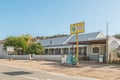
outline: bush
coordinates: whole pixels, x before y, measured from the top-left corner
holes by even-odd
[[[43,47],[42,47],[40,43],[32,43],[34,44],[30,44],[26,50],[26,53],[29,54],[35,54],[39,55],[40,54],[44,54],[44,50],[45,51]]]

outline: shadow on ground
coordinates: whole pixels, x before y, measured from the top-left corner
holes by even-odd
[[[13,72],[2,72],[2,74],[4,74],[12,76],[24,75],[29,74],[34,74],[30,72],[20,71],[15,71]]]

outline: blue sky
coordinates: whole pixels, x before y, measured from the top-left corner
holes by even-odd
[[[49,36],[57,34],[70,34],[70,24],[76,23],[84,21],[85,23],[85,33],[100,31],[104,32],[105,35],[106,33],[106,22],[108,22],[109,30],[109,35],[118,34],[120,33],[120,0],[0,0],[0,39],[3,39],[9,36],[17,36],[23,34],[30,34],[33,36]]]

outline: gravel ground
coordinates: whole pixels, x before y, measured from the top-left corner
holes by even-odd
[[[51,72],[55,72],[69,75],[74,75],[81,76],[92,77],[104,80],[120,80],[120,64],[102,64],[94,62],[81,62],[79,65],[75,66],[61,65],[61,63],[59,62],[46,61],[42,61],[26,60],[10,60],[12,61],[4,60],[0,60],[0,64],[2,65],[6,65],[18,67],[23,68],[23,67],[29,69],[42,70]]]

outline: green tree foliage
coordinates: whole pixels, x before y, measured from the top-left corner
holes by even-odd
[[[33,43],[33,42],[30,35],[28,33],[27,35],[23,35],[18,37],[15,37],[11,36],[6,39],[4,43],[4,50],[6,50],[7,46],[15,47],[14,48],[16,53],[17,51],[19,54],[20,49],[23,53],[32,54],[43,54],[44,52],[44,48],[40,45],[42,44],[37,43]]]
[[[25,40],[29,46],[30,43],[32,43],[31,36],[32,35],[27,34],[25,35],[21,35],[20,38]]]
[[[41,45],[40,43],[32,43],[34,44],[30,44],[26,50],[26,53],[29,54],[35,54],[39,55],[40,54],[44,54],[44,49]]]
[[[27,47],[27,42],[23,39],[19,37],[15,37],[11,36],[12,37],[8,37],[5,41],[4,46],[5,51],[7,46],[11,46],[15,48],[15,50],[16,52],[18,48],[22,48],[23,51],[25,51]]]
[[[17,46],[18,42],[19,42],[17,37],[16,37],[11,36],[7,38],[4,43],[4,49],[6,50],[7,45],[8,46],[10,46],[19,47]]]
[[[19,41],[17,49],[18,48],[22,48],[22,49],[24,53],[25,51],[28,46],[27,42],[23,39],[19,38]]]

